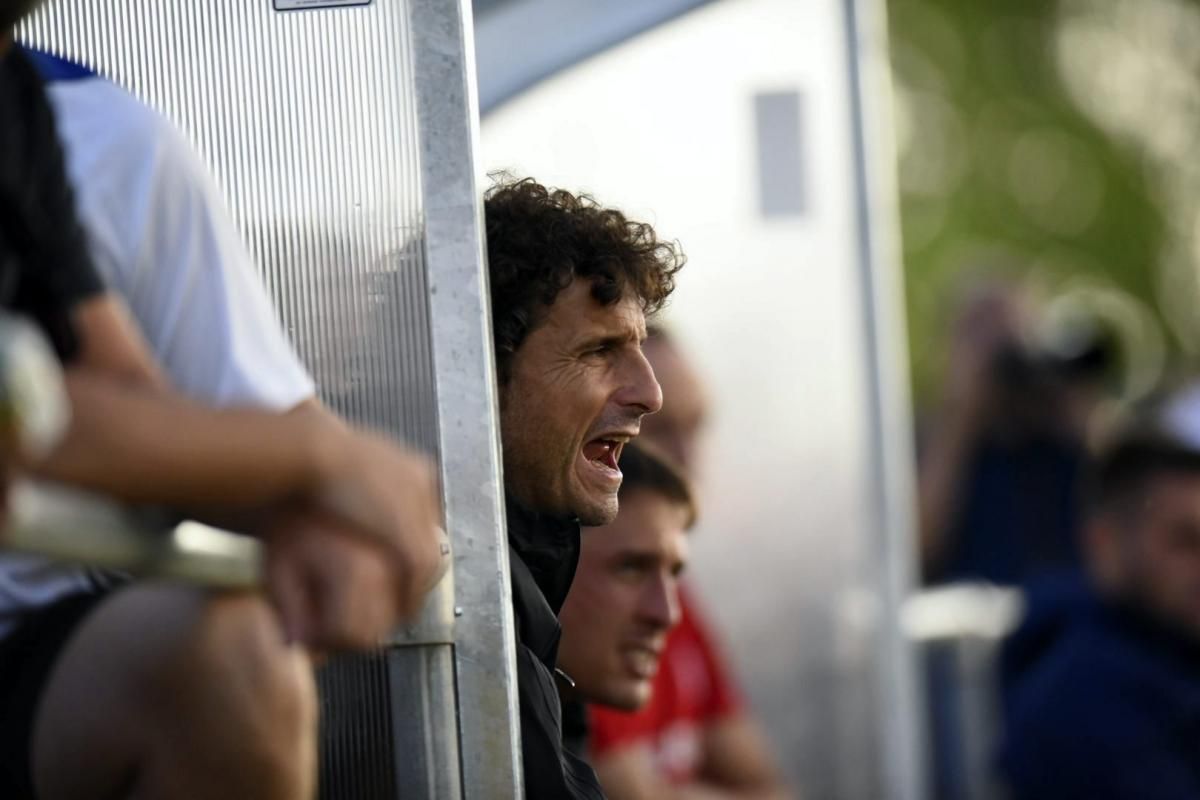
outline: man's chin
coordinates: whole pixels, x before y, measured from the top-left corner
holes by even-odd
[[[576,504],[575,516],[580,518],[580,524],[590,528],[594,528],[610,523],[617,518],[617,498],[613,497],[611,501],[604,503],[594,501],[585,505],[581,504]]]
[[[611,687],[602,699],[596,700],[602,705],[624,712],[635,712],[641,709],[649,700],[651,695],[651,688],[649,682],[639,681],[618,686]]]
[[[619,507],[616,493],[609,495],[581,497],[575,504],[575,514],[583,526],[593,527],[607,525],[616,519]]]

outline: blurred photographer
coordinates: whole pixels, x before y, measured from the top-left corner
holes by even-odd
[[[919,467],[920,543],[923,572],[926,583],[970,579],[1017,585],[1040,573],[1079,564],[1076,539],[1079,476],[1086,463],[1086,431],[1113,362],[1112,344],[1096,326],[1080,323],[1052,331],[1052,335],[1036,341],[1027,299],[1014,287],[996,283],[971,287],[954,324],[943,399],[923,437]]]
[[[1005,731],[997,763],[1015,800],[1178,800],[1200,798],[1200,774],[1195,757],[1200,741],[1195,710],[1200,699],[1200,453],[1194,399],[1183,396],[1140,415],[1106,447],[1091,472],[1083,540],[1089,601],[1064,618],[1061,629],[1007,692]],[[1017,637],[1037,634],[1028,619]]]

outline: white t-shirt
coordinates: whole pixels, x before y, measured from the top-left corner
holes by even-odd
[[[254,406],[283,411],[313,396],[314,383],[291,347],[245,247],[205,167],[172,124],[119,87],[67,62],[32,54],[46,80],[79,212],[97,269],[113,291],[122,296],[173,384],[184,394],[214,405]],[[58,567],[40,559],[0,555],[0,637],[7,633],[22,613],[93,586],[88,571]]]

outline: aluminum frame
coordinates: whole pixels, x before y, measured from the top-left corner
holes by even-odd
[[[448,530],[453,537],[457,608],[455,657],[464,796],[473,800],[523,796],[516,683],[515,631],[512,613],[488,276],[484,252],[481,196],[476,183],[479,119],[471,9],[468,0],[409,0],[419,132],[432,329],[439,412],[439,439]]]
[[[880,558],[871,564],[869,578],[879,605],[874,616],[876,646],[875,668],[883,791],[893,800],[921,800],[928,796],[925,769],[926,738],[915,649],[903,630],[899,614],[914,585],[916,513],[913,475],[915,460],[911,435],[911,400],[908,379],[907,337],[904,314],[895,147],[893,137],[886,15],[884,0],[843,0],[853,121],[860,273],[863,296],[870,430],[868,461],[873,471],[875,522]]]

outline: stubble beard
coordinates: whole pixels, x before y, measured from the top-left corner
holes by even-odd
[[[595,504],[585,501],[578,503],[578,505],[587,504],[588,508],[576,510],[575,514],[583,526],[594,527],[610,524],[616,519],[619,507],[617,495],[613,494],[605,500]]]

